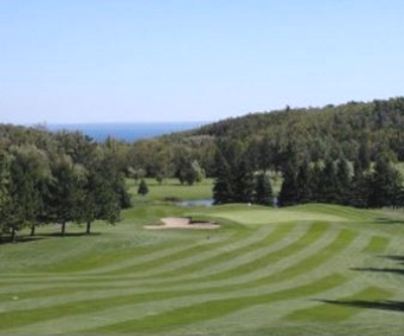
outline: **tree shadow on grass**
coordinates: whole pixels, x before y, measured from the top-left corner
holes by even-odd
[[[351,268],[351,270],[355,271],[372,272],[387,273],[391,273],[400,275],[404,275],[404,268],[384,268],[368,267],[366,268]],[[385,255],[379,257],[382,258],[391,260],[395,261],[400,265],[404,265],[404,256],[396,255]]]
[[[378,272],[383,273],[383,272],[387,273],[391,273],[395,274],[404,275],[404,269],[394,268],[379,268],[369,267],[367,268],[352,268],[350,269],[354,271],[373,272]]]
[[[383,224],[399,224],[404,225],[404,220],[399,219],[395,219],[386,217],[380,217],[376,218],[376,223]]]
[[[67,232],[63,235],[60,234],[62,233],[57,232],[54,232],[50,233],[45,233],[41,234],[41,236],[48,237],[61,237],[59,238],[68,237],[78,237],[87,236],[85,237],[98,236],[102,234],[98,232],[96,232],[89,234],[88,234],[84,232]]]
[[[50,233],[44,233],[36,234],[35,236],[25,235],[17,235],[16,240],[15,239],[14,243],[8,235],[0,237],[0,245],[13,244],[17,244],[33,242],[51,238],[53,237],[57,238],[58,237],[62,238],[75,237],[80,237],[85,236],[87,237],[98,236],[102,234],[100,232],[96,232],[89,234],[85,232],[69,232],[64,234],[64,236],[61,235],[60,232],[52,232]]]
[[[400,264],[404,265],[404,256],[390,255],[384,255],[386,256],[381,256],[379,257],[391,260],[396,261]]]
[[[7,244],[14,244],[27,243],[37,241],[44,239],[45,239],[45,237],[37,236],[31,237],[33,236],[19,236],[15,239],[17,240],[13,242],[10,240],[10,237],[0,237],[0,245]]]
[[[369,309],[384,310],[400,312],[404,312],[404,302],[398,301],[385,300],[381,301],[376,301],[354,300],[345,300],[341,301],[335,300],[319,300],[320,302],[329,304],[347,306],[357,308]]]

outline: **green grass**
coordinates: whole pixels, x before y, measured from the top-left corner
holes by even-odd
[[[197,183],[192,186],[185,185],[181,185],[178,179],[170,178],[164,180],[162,184],[159,184],[155,179],[149,178],[145,178],[146,182],[149,188],[149,194],[144,197],[137,196],[138,183],[133,180],[128,180],[129,190],[131,194],[135,195],[135,200],[140,201],[145,201],[156,200],[163,201],[170,198],[173,198],[181,200],[206,199],[212,198],[213,179],[208,178],[203,180],[201,183]]]
[[[342,304],[360,300],[366,300],[370,302],[375,300],[378,301],[387,299],[391,296],[391,292],[377,287],[368,287],[347,297],[342,298],[335,301],[336,303],[327,303],[316,305],[315,307],[298,310],[287,316],[287,319],[298,320],[305,320],[327,322],[334,323],[343,321],[349,319],[355,314],[361,313],[361,309],[352,305],[344,305]]]
[[[231,205],[208,208],[183,208],[160,202],[166,197],[209,198],[211,181],[191,187],[176,185],[173,180],[162,186],[150,182],[151,193],[147,200],[135,198],[135,207],[124,211],[122,221],[113,227],[101,222],[94,223],[94,236],[79,235],[85,230],[81,225],[68,225],[69,237],[61,238],[54,235],[60,228],[56,226],[39,227],[36,240],[15,244],[0,245],[0,334],[28,334],[33,335],[70,334],[201,335],[380,335],[400,335],[404,327],[404,311],[396,308],[404,301],[404,247],[401,240],[404,235],[403,213],[389,210],[370,211],[338,206],[315,204],[278,209],[241,205]],[[196,218],[213,219],[223,226],[218,230],[202,231],[189,230],[151,231],[143,229],[144,224],[157,223],[162,216],[190,216]]]

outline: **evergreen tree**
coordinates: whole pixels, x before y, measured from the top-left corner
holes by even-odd
[[[273,192],[270,180],[267,175],[266,173],[260,173],[256,178],[255,190],[254,195],[254,203],[262,205],[272,205],[273,201]]]
[[[17,231],[26,226],[31,226],[31,233],[34,234],[35,228],[40,218],[43,214],[43,196],[41,192],[41,185],[45,180],[50,178],[50,170],[48,164],[48,160],[44,152],[40,151],[34,145],[24,145],[11,148],[12,156],[9,168],[9,194],[11,198],[7,206],[8,219],[6,224],[11,232],[11,240],[14,241],[16,236]]]
[[[230,168],[226,160],[220,150],[218,150],[215,157],[215,168],[216,166],[215,176],[216,176],[214,184],[213,191],[214,204],[223,204],[230,203],[234,200],[233,197],[233,187]]]
[[[322,168],[320,162],[315,162],[312,167],[310,175],[311,177],[309,180],[309,189],[311,192],[311,201],[314,202],[321,202],[321,196],[322,186],[321,182],[322,174]]]
[[[371,177],[371,188],[369,198],[369,206],[374,207],[395,206],[399,191],[401,188],[401,181],[399,172],[396,170],[388,159],[386,155],[380,154],[377,159],[374,167],[374,171]]]
[[[50,207],[51,215],[54,221],[61,224],[61,235],[64,236],[65,234],[66,223],[70,221],[79,221],[82,215],[80,209],[84,201],[84,191],[83,186],[85,183],[86,175],[86,171],[83,166],[75,164],[70,156],[62,154],[55,158],[52,167],[52,173],[54,178],[50,186],[50,199],[48,200]]]
[[[371,162],[370,155],[370,147],[369,142],[367,138],[363,138],[361,141],[359,149],[358,159],[357,166],[358,164],[357,169],[364,171],[368,170],[370,167]]]
[[[326,203],[338,203],[338,180],[337,173],[334,161],[330,158],[328,158],[325,163],[324,167],[321,174],[320,197],[319,201]]]
[[[342,158],[338,161],[337,168],[337,202],[340,204],[346,205],[350,203],[351,178],[351,173],[349,164],[347,160]]]
[[[238,165],[235,170],[234,175],[233,186],[234,194],[233,199],[234,197],[235,202],[245,203],[249,203],[253,201],[254,183],[254,177],[250,167],[247,160],[243,158]]]
[[[8,153],[1,151],[0,154],[0,237],[4,233],[8,231],[8,227],[9,217],[11,213],[11,209],[12,201],[10,193],[10,161],[11,159]]]
[[[149,190],[145,180],[143,178],[140,182],[138,190],[138,194],[144,196],[149,192]]]
[[[283,172],[283,181],[281,189],[279,196],[279,202],[280,206],[284,206],[293,205],[298,202],[297,188],[296,171],[297,169],[293,161],[289,161],[285,166]]]
[[[119,183],[119,174],[116,170],[111,159],[105,158],[93,158],[92,167],[91,171],[88,172],[86,182],[83,187],[84,193],[83,200],[79,209],[80,213],[79,222],[86,222],[86,233],[90,235],[92,222],[96,220],[104,220],[112,224],[118,221],[121,208],[120,193],[120,188],[116,188],[116,184]]]
[[[302,165],[299,167],[296,179],[296,186],[297,202],[300,203],[305,203],[309,202],[313,200],[313,193],[311,181],[312,178],[311,175],[310,167],[307,161],[304,161]]]

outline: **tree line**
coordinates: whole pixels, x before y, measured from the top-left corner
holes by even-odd
[[[105,144],[97,144],[87,137],[79,133],[67,133],[63,132],[55,134],[36,129],[2,125],[0,131],[0,234],[8,236],[13,242],[16,238],[16,232],[28,226],[31,230],[31,235],[35,235],[35,230],[38,225],[53,224],[59,224],[61,228],[61,235],[65,235],[67,222],[86,223],[86,233],[91,233],[91,224],[96,220],[104,220],[113,223],[119,220],[121,209],[130,205],[130,199],[125,186],[124,176],[121,169],[115,159],[114,148]]]
[[[375,162],[380,152],[385,152],[393,160],[404,161],[404,97],[385,100],[376,100],[372,102],[351,102],[337,106],[329,105],[319,108],[287,108],[276,111],[250,114],[242,117],[226,119],[191,131],[172,134],[155,139],[139,141],[131,144],[127,144],[124,150],[127,164],[135,170],[139,169],[148,177],[155,177],[161,181],[167,177],[179,177],[178,172],[195,160],[207,176],[214,177],[216,173],[215,155],[218,139],[227,139],[242,144],[243,148],[248,151],[249,163],[255,171],[270,170],[281,171],[288,158],[288,147],[292,141],[300,163],[304,160],[311,162],[324,161],[329,157],[335,160],[342,157],[353,163],[365,145],[370,160]]]
[[[380,153],[375,162],[366,164],[358,159],[353,164],[342,157],[337,160],[327,159],[323,162],[304,162],[298,166],[293,160],[288,161],[283,172],[284,179],[279,196],[279,205],[284,206],[314,202],[346,205],[363,208],[404,207],[404,190],[402,177],[387,155]]]
[[[328,105],[321,108],[289,108],[270,112],[254,113],[241,117],[227,119],[185,132],[180,132],[155,138],[138,141],[131,143],[114,139],[107,139],[104,144],[114,148],[115,161],[126,176],[139,180],[146,177],[154,178],[161,184],[167,178],[178,178],[180,183],[190,185],[198,182],[205,176],[214,177],[216,173],[215,155],[218,140],[223,139],[239,143],[248,153],[249,165],[256,171],[281,171],[288,159],[288,148],[292,142],[297,154],[298,165],[305,160],[309,162],[325,161],[329,157],[335,161],[342,157],[353,163],[365,146],[370,160],[375,162],[380,152],[384,152],[393,160],[404,161],[404,97],[385,100],[376,100],[368,103],[352,102],[336,106]]]
[[[287,151],[287,159],[280,169],[283,179],[282,186],[276,201],[279,206],[286,206],[313,202],[337,204],[366,208],[391,207],[404,207],[404,189],[402,177],[387,152],[381,152],[373,163],[367,153],[366,146],[360,150],[357,158],[353,163],[342,156],[336,160],[330,157],[317,161],[311,162],[307,160],[299,161],[299,157],[296,147],[290,142]],[[252,203],[264,205],[274,205],[274,197],[268,169],[256,170],[251,162],[249,150],[243,149],[242,143],[234,141],[222,140],[218,142],[215,160],[216,171],[213,192],[215,204],[238,203]]]

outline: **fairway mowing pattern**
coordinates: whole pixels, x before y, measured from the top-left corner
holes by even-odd
[[[41,248],[55,246],[52,257],[48,263],[42,259],[40,266],[31,265],[32,271],[23,272],[11,263],[23,262],[22,257],[25,244],[0,246],[3,258],[12,259],[0,278],[0,334],[7,335],[17,333],[34,335],[55,334],[101,334],[128,333],[138,335],[210,335],[239,333],[251,318],[254,322],[253,329],[247,329],[245,334],[258,335],[289,333],[296,336],[301,329],[307,334],[328,335],[330,323],[335,334],[343,334],[349,323],[351,334],[355,334],[355,325],[364,336],[386,331],[386,323],[393,326],[391,336],[397,330],[404,330],[404,312],[396,309],[393,303],[404,301],[404,289],[399,280],[404,280],[404,247],[400,242],[404,229],[398,226],[384,230],[378,221],[380,213],[337,206],[315,204],[275,210],[261,207],[248,208],[242,205],[222,206],[204,210],[199,209],[197,215],[215,218],[227,224],[216,232],[146,232],[142,229],[145,219],[135,225],[127,219],[121,224],[113,228],[107,227],[97,239],[99,246],[93,242],[86,246],[88,238],[71,237],[61,240],[67,249],[79,246],[77,251],[65,257],[55,244],[46,240],[35,242]],[[155,207],[158,215],[169,213],[170,206]],[[146,240],[147,245],[130,244],[130,237]],[[147,208],[136,212],[154,218],[152,210]],[[396,269],[395,273],[371,273],[372,269],[387,270]],[[176,215],[191,215],[184,210],[174,209]],[[364,330],[365,321],[373,327]]]

